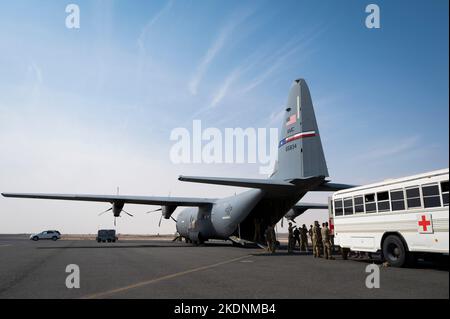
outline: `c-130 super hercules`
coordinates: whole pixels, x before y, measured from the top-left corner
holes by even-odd
[[[327,180],[328,172],[309,89],[304,79],[298,79],[293,82],[289,94],[281,129],[282,138],[278,146],[278,160],[273,174],[267,179],[220,178],[180,176],[180,181],[243,187],[251,189],[240,194],[220,199],[185,198],[181,197],[156,197],[117,195],[35,194],[37,193],[1,193],[6,197],[108,202],[112,204],[111,209],[115,217],[119,217],[126,203],[150,205],[161,205],[162,217],[169,219],[178,206],[190,207],[180,212],[176,221],[177,232],[183,237],[197,243],[210,239],[227,239],[231,236],[250,241],[254,240],[255,224],[259,226],[261,231],[274,224],[284,217],[292,219],[310,208],[326,208],[326,205],[297,203],[308,191],[335,191],[351,187],[351,185],[337,184],[331,183]]]

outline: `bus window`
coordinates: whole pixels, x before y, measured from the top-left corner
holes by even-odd
[[[391,198],[391,202],[392,210],[393,211],[405,210],[404,193],[403,190],[392,190],[390,193]]]
[[[441,207],[441,202],[440,197],[439,188],[438,184],[432,184],[430,185],[422,185],[422,190],[424,205],[425,208],[437,207]]]
[[[344,201],[344,214],[347,215],[352,215],[353,213],[353,202],[352,198],[345,198]]]
[[[378,212],[381,212],[390,211],[389,193],[387,191],[385,192],[381,192],[377,193],[377,200],[378,208]]]
[[[364,201],[362,196],[358,196],[354,198],[355,212],[356,213],[363,213],[364,211]]]
[[[365,196],[365,203],[366,213],[372,213],[376,212],[375,194],[368,194],[366,195]]]
[[[335,212],[335,216],[341,216],[343,215],[343,211],[342,200],[340,199],[336,199],[334,202]]]
[[[419,187],[411,187],[413,188],[406,189],[407,203],[408,209],[421,207],[421,203]]]
[[[444,181],[442,182],[441,183],[442,199],[444,207],[445,206],[449,206],[449,181]]]

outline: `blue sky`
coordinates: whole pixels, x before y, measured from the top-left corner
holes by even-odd
[[[449,150],[448,1],[376,1],[381,11],[381,29],[368,29],[364,26],[366,1],[179,1],[17,1],[0,3],[0,161],[0,191],[35,191],[112,193],[119,184],[123,193],[164,195],[225,196],[240,189],[181,184],[176,181],[177,174],[195,174],[261,177],[256,164],[216,165],[174,165],[169,162],[170,132],[176,127],[191,127],[193,118],[200,119],[205,127],[280,127],[280,115],[292,80],[301,77],[306,79],[311,91],[331,178],[337,182],[363,183],[447,167]],[[0,212],[8,211],[10,223],[0,225],[0,232],[19,231],[23,219],[28,221],[26,232],[48,224],[48,220],[72,225],[66,231],[77,232],[96,231],[85,221],[90,218],[98,225],[112,220],[96,218],[95,212],[104,209],[100,204],[52,203],[6,200],[0,201]],[[81,13],[81,28],[77,30],[65,28],[65,6],[70,3],[78,3]],[[148,217],[145,226],[122,218],[123,232],[157,232],[151,224],[156,217]],[[67,210],[65,219],[50,211]],[[30,208],[42,217],[28,218]],[[79,217],[79,210],[88,211]]]

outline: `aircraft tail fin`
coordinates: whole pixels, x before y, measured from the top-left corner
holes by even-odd
[[[295,179],[303,179],[309,177],[328,177],[328,171],[322,145],[318,127],[310,94],[309,89],[304,79],[297,79],[292,85],[289,94],[286,108],[285,108],[282,126],[280,131],[281,139],[278,146],[278,161],[274,172],[271,177],[272,179],[289,181]]]

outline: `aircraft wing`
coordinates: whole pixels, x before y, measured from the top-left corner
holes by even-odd
[[[50,194],[28,193],[1,193],[5,197],[25,198],[42,199],[65,200],[78,201],[82,201],[120,203],[151,205],[162,205],[185,206],[190,206],[195,207],[213,204],[216,200],[214,199],[190,198],[182,197],[163,197],[141,196],[115,195],[97,195],[75,194]]]

